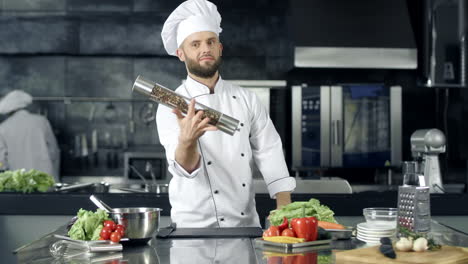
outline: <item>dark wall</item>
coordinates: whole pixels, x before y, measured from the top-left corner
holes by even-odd
[[[182,1],[122,0],[39,0],[35,1],[17,0],[3,0],[0,6],[0,96],[12,89],[22,89],[37,97],[91,97],[92,101],[43,100],[35,102],[33,111],[46,115],[51,122],[61,145],[63,160],[62,175],[103,174],[122,175],[122,152],[134,150],[161,150],[154,121],[147,122],[142,118],[144,114],[156,110],[149,108],[143,97],[131,94],[131,85],[138,74],[174,89],[186,76],[185,66],[176,58],[166,55],[159,33],[166,18]],[[418,60],[420,67],[416,71],[336,70],[311,69],[302,71],[293,69],[293,46],[288,25],[289,1],[273,0],[238,1],[230,0],[213,0],[222,15],[222,32],[220,38],[224,45],[222,72],[223,79],[287,79],[289,84],[306,80],[318,82],[329,82],[337,78],[350,79],[382,80],[403,85],[403,159],[410,159],[409,138],[413,130],[441,125],[443,105],[440,99],[443,93],[434,89],[419,86],[418,81],[422,75],[423,53],[419,52]],[[288,90],[272,91],[272,117],[283,140],[286,151],[290,150],[290,98]],[[86,169],[78,165],[75,138],[85,135],[89,142],[93,130],[98,130],[100,166]],[[422,52],[424,44],[423,0],[407,0],[408,8],[418,49]],[[109,154],[118,156],[118,164],[110,169],[106,161]],[[463,118],[463,111],[458,111],[459,115],[451,122],[455,124]],[[130,119],[135,121],[135,131],[129,129]],[[102,98],[118,99],[110,103]],[[463,105],[464,99],[459,99],[456,104]]]
[[[140,74],[174,90],[186,76],[185,66],[175,57],[166,55],[160,36],[163,23],[167,17],[182,1],[120,0],[40,0],[36,1],[14,0],[3,0],[0,5],[0,97],[13,89],[23,89],[38,99],[31,108],[33,112],[46,115],[52,123],[62,151],[62,175],[123,175],[123,151],[142,150],[161,151],[154,121],[145,122],[143,114],[154,112],[140,96],[131,94],[132,83]],[[292,65],[292,58],[289,54],[293,47],[287,36],[287,28],[285,22],[287,1],[254,1],[215,1],[222,16],[222,31],[220,38],[224,45],[222,72],[223,79],[284,79],[284,75]],[[87,166],[80,157],[80,146],[84,134],[90,149],[92,130],[98,130],[99,166]],[[129,130],[130,120],[134,120],[135,130]],[[71,97],[69,101],[60,100],[60,97]],[[90,100],[73,100],[89,96]]]

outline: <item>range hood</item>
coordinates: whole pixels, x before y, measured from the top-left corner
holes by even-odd
[[[417,50],[405,0],[296,0],[291,0],[291,11],[290,24],[293,35],[294,47],[294,65],[298,68],[363,68],[386,69],[417,69]]]

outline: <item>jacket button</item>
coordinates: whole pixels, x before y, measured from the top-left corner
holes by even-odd
[[[211,165],[212,163],[213,162],[209,161],[208,160],[207,165]]]
[[[215,190],[214,193],[217,194],[218,194],[218,190]]]
[[[220,218],[220,221],[224,221],[224,218]]]
[[[244,183],[241,185],[244,187],[247,185]]]
[[[234,100],[235,98],[236,100],[236,96],[232,96]]]
[[[244,126],[244,124],[242,123],[239,124],[242,126]]]
[[[241,153],[241,156],[244,157],[244,153]]]
[[[244,215],[244,212],[241,212],[241,215]]]

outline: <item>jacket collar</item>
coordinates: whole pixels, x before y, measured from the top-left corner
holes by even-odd
[[[196,97],[204,95],[208,95],[210,94],[210,90],[208,87],[201,83],[193,79],[189,76],[187,76],[187,78],[185,82],[185,87],[187,90],[189,96],[192,97]],[[220,75],[219,74],[219,78],[214,88],[214,93],[221,93],[223,90],[223,81]]]

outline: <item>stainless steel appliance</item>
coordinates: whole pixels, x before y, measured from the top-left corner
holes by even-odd
[[[124,176],[125,182],[132,184],[140,184],[145,183],[140,177],[144,177],[148,182],[167,183],[169,182],[170,178],[168,177],[170,174],[167,169],[167,164],[166,157],[164,152],[124,152]]]
[[[411,149],[413,157],[420,163],[424,177],[424,186],[429,186],[431,193],[441,193],[445,192],[442,185],[442,180],[438,156],[440,153],[444,153],[446,149],[446,139],[444,133],[437,129],[422,129],[420,130],[416,130],[411,136]]]
[[[431,218],[430,205],[430,194],[429,187],[425,186],[424,183],[423,176],[420,174],[418,162],[404,162],[403,166],[404,182],[403,186],[400,186],[398,190],[398,212],[397,225],[408,229],[414,232],[420,232],[424,233],[430,231],[430,222]]]
[[[382,84],[347,84],[331,86],[315,86],[303,84],[292,88],[292,170],[298,171],[321,167],[369,167],[400,166],[401,160],[401,105],[402,89],[399,85],[389,87]]]

